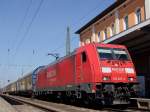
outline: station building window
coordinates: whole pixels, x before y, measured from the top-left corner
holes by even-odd
[[[104,40],[107,39],[107,28],[105,28],[104,31]]]
[[[91,39],[92,38],[88,37],[87,38],[85,41],[86,45],[87,44],[91,43]]]
[[[101,32],[98,32],[98,39],[101,40]]]
[[[141,9],[139,7],[136,11],[136,24],[139,24],[141,21]]]
[[[110,38],[113,34],[112,33],[112,28],[111,27],[107,28],[109,29]]]
[[[112,32],[112,36],[115,35],[115,27],[114,22],[111,27]]]
[[[124,30],[127,30],[129,26],[128,23],[128,16],[127,14],[124,18]]]

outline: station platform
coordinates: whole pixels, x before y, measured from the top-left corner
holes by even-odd
[[[1,97],[0,98],[0,112],[16,112],[16,110],[6,101]]]
[[[143,109],[150,110],[150,99],[142,98],[131,98],[131,100],[135,100],[137,103],[137,105],[139,109]]]

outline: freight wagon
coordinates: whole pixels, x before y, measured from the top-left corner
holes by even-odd
[[[32,77],[31,79],[32,75],[32,72],[26,75],[22,78],[17,80],[16,82],[17,94],[23,95],[24,96],[28,96],[32,94]]]
[[[12,83],[11,83],[8,85],[3,89],[3,93],[7,93],[17,95],[27,96],[31,96],[32,94],[32,74],[30,73],[28,74],[27,74],[23,77]]]

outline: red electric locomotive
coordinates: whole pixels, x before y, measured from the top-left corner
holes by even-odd
[[[77,49],[69,55],[59,59],[52,63],[39,69],[34,75],[33,82],[34,82],[33,86],[35,95],[44,94],[49,94],[54,95],[60,98],[68,98],[73,100],[80,99],[88,103],[91,102],[96,101],[100,102],[104,104],[110,104],[122,101],[128,101],[128,98],[136,96],[136,84],[137,86],[136,74],[134,66],[130,56],[125,46],[119,45],[105,44],[93,43],[81,47]]]

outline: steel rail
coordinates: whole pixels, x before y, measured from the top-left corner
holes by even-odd
[[[1,95],[2,96],[10,98],[13,100],[15,100],[21,103],[27,104],[38,108],[49,112],[74,112],[78,111],[79,112],[89,112],[87,111],[92,112],[90,111],[95,112],[99,112],[97,111],[104,112],[134,112],[132,111],[137,112],[150,112],[148,111],[143,109],[139,109],[135,107],[120,108],[118,107],[113,106],[106,108],[108,107],[105,107],[101,109],[97,109],[95,110],[94,108],[92,109],[80,107],[75,107],[71,108],[72,107],[70,104],[70,109],[69,110],[68,106],[69,105],[59,106],[59,103],[57,107],[56,105],[57,105],[56,103],[52,103],[52,104],[56,104],[54,108],[53,105],[48,104],[52,102],[47,102],[39,100],[33,99],[33,100],[29,98],[25,98],[17,96],[7,95],[3,95],[5,94]],[[64,107],[66,106],[66,108]],[[66,109],[67,107],[68,109]]]
[[[14,96],[6,95],[0,95],[3,97],[9,98],[10,99],[21,103],[30,105],[34,107],[36,107],[43,110],[50,112],[60,112],[63,111],[55,108],[53,108],[49,106],[44,105],[37,103],[26,100],[20,97],[19,98]]]

